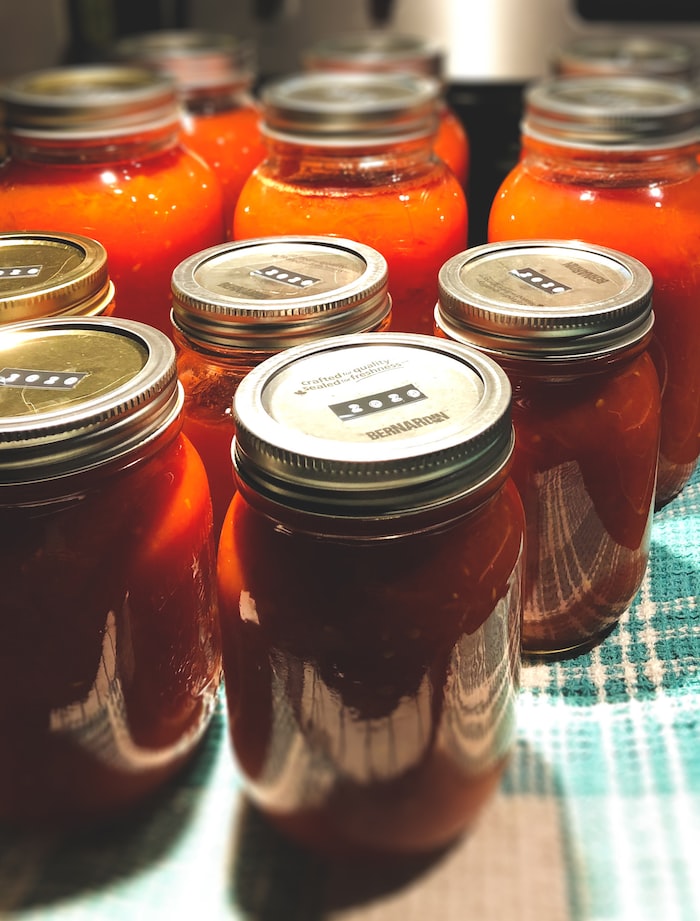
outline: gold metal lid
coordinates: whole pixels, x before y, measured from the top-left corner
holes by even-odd
[[[557,51],[553,57],[552,66],[555,73],[568,76],[595,76],[612,75],[641,76],[689,80],[693,78],[697,63],[697,50],[691,45],[675,39],[641,34],[626,34],[591,35],[579,37]]]
[[[33,231],[20,233],[10,232],[0,233],[0,324],[44,317],[71,314],[86,316],[102,314],[113,299],[114,287],[109,277],[106,250],[99,242],[81,235],[55,232]]]
[[[264,86],[260,95],[262,107],[262,130],[269,135],[299,142],[306,142],[328,146],[377,143],[385,144],[393,140],[434,135],[437,130],[441,89],[438,81],[434,78],[404,73],[371,73],[309,72],[278,79]]]
[[[260,349],[270,351],[295,345],[320,336],[370,331],[380,326],[390,312],[391,302],[388,290],[388,269],[385,257],[367,245],[333,236],[298,236],[288,235],[253,239],[214,246],[190,257],[179,264],[172,274],[172,323],[188,340],[200,347]]]
[[[304,68],[311,70],[337,70],[360,71],[404,71],[440,77],[443,70],[443,51],[437,44],[418,36],[380,30],[344,32],[321,40],[301,53]]]
[[[521,128],[523,135],[562,146],[602,149],[659,149],[696,143],[700,140],[700,95],[690,84],[663,79],[627,76],[571,77],[547,78],[530,85],[525,94],[525,110]]]
[[[127,35],[117,41],[114,47],[114,56],[122,62],[148,67],[171,77],[179,89],[185,92],[217,88],[248,88],[252,83],[256,73],[255,58],[252,43],[238,40],[231,34],[191,29],[175,29],[171,30],[157,30]]]
[[[503,469],[512,452],[513,440],[510,411],[511,391],[507,376],[495,362],[474,350],[438,337],[377,332],[353,336],[337,336],[279,352],[248,373],[234,395],[235,436],[232,455],[239,476],[260,492],[285,505],[329,515],[368,517],[408,514],[451,501],[484,485]]]
[[[649,269],[635,258],[612,249],[577,241],[525,240],[493,243],[474,247],[449,259],[441,268],[438,277],[439,296],[435,312],[436,323],[449,336],[495,354],[538,359],[600,356],[626,347],[645,337],[653,326],[652,297],[653,280]]]
[[[44,480],[88,469],[148,448],[149,443],[178,417],[184,396],[177,379],[174,346],[162,332],[144,324],[115,318],[53,318],[0,326],[0,483],[8,484]]]
[[[24,136],[69,139],[86,139],[130,133],[140,129],[146,130],[172,123],[179,124],[180,106],[175,87],[171,79],[148,69],[118,64],[86,64],[60,67],[30,73],[10,79],[0,87],[0,98],[6,106],[6,126],[10,133]]]

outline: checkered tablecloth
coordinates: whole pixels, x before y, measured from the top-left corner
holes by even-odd
[[[700,473],[680,496],[655,516],[651,564],[641,592],[615,631],[591,652],[563,662],[525,663],[519,705],[519,733],[514,756],[499,791],[471,836],[430,861],[379,869],[338,866],[310,856],[276,836],[245,803],[230,754],[224,708],[220,707],[202,750],[191,769],[136,822],[124,827],[72,837],[0,834],[0,919],[59,921],[130,921],[190,918],[241,921],[699,921],[700,910]]]

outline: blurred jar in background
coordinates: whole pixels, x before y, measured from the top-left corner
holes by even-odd
[[[513,444],[509,383],[503,371],[487,357],[439,338],[379,332],[335,337],[286,350],[254,368],[236,391],[234,458],[237,488],[221,532],[217,565],[227,701],[233,749],[248,796],[282,832],[326,855],[408,854],[441,848],[474,824],[498,784],[514,741],[519,674],[524,509],[509,473]]]
[[[443,82],[444,53],[437,45],[416,36],[380,31],[346,32],[323,40],[301,52],[304,69],[311,71],[371,72],[406,72],[432,76]],[[440,101],[438,133],[435,142],[435,151],[450,167],[462,185],[466,190],[469,177],[470,153],[468,134],[464,125],[443,96]]]
[[[106,251],[99,242],[77,234],[42,232],[37,231],[24,233],[0,233],[0,324],[57,316],[75,315],[86,316],[111,316],[115,309],[115,287],[109,276]]]
[[[268,150],[265,160],[254,170],[241,191],[234,218],[234,240],[282,234],[334,234],[366,244],[378,250],[387,259],[392,300],[392,328],[397,331],[431,333],[439,267],[448,258],[465,247],[467,239],[467,206],[465,193],[450,168],[433,153],[440,85],[434,79],[406,74],[350,74],[331,72],[294,75],[269,83],[261,93],[263,118],[262,127]]]
[[[116,43],[114,53],[119,60],[136,65],[148,66],[171,77],[175,83],[184,107],[183,126],[186,145],[201,156],[216,172],[221,182],[224,195],[226,228],[230,231],[235,206],[242,184],[265,153],[259,130],[259,110],[251,90],[256,77],[252,45],[237,40],[231,35],[182,29],[153,31],[126,36]]]
[[[24,231],[39,228],[87,235],[99,241],[107,251],[111,277],[119,294],[118,315],[147,323],[169,335],[170,279],[175,266],[191,252],[224,241],[223,195],[215,172],[182,144],[180,105],[172,81],[147,70],[117,65],[80,65],[31,73],[9,81],[0,88],[6,107],[9,156],[0,166],[0,207],[3,230]]]
[[[0,326],[0,579],[2,586],[0,617],[0,817],[14,823],[75,823],[119,816],[160,787],[193,756],[213,714],[221,672],[211,505],[204,465],[182,432],[182,391],[176,376],[174,345],[162,333],[146,325],[107,317],[61,317]]]
[[[264,359],[284,348],[336,334],[387,330],[391,317],[391,300],[387,287],[387,261],[371,247],[337,237],[279,237],[219,245],[185,259],[173,273],[173,337],[177,352],[178,373],[185,391],[184,430],[200,453],[208,473],[213,503],[215,535],[219,535],[220,527],[234,491],[231,452],[233,434],[233,396],[242,378]]]
[[[700,262],[696,257],[700,228],[700,168],[698,164],[700,133],[700,96],[686,83],[632,77],[566,77],[541,80],[527,88],[521,138],[522,156],[501,185],[490,210],[488,233],[490,241],[534,239],[578,239],[616,249],[637,258],[651,271],[654,281],[655,340],[661,347],[655,354],[662,386],[662,424],[656,503],[663,506],[679,492],[691,476],[700,455],[700,313]]]
[[[697,74],[698,49],[677,39],[623,33],[619,34],[581,36],[557,50],[551,59],[551,71],[558,76],[640,76],[693,82]]]
[[[449,260],[440,272],[440,299],[436,308],[436,333],[480,350],[503,366],[513,387],[513,419],[516,435],[513,476],[524,504],[527,529],[522,644],[527,653],[556,654],[584,649],[607,635],[636,595],[648,565],[660,427],[660,397],[658,377],[649,350],[653,327],[651,275],[646,267],[626,254],[582,243],[533,240],[477,246]]]

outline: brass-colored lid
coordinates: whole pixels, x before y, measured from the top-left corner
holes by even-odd
[[[102,314],[113,299],[113,285],[109,277],[106,250],[99,242],[81,235],[55,232],[33,231],[20,233],[10,232],[0,233],[0,324],[44,317],[71,314],[87,316]]]
[[[321,40],[302,52],[303,66],[309,70],[384,71],[404,71],[440,77],[442,73],[444,52],[437,44],[419,36],[381,30],[361,30],[344,32]]]
[[[0,326],[0,483],[33,482],[92,468],[142,449],[180,414],[183,398],[177,379],[174,346],[164,334],[144,324],[115,318],[53,318]]]
[[[552,67],[555,73],[567,76],[598,76],[611,75],[642,76],[689,80],[694,76],[698,55],[697,50],[691,45],[676,39],[649,35],[624,33],[624,34],[589,35],[579,37],[558,50],[553,57]]]
[[[234,395],[235,437],[233,447],[234,464],[241,478],[280,503],[325,514],[358,517],[405,514],[444,504],[478,489],[501,471],[511,455],[513,441],[510,411],[511,389],[505,373],[494,361],[474,350],[437,337],[381,332],[332,337],[277,353],[247,374]]]
[[[258,349],[272,351],[328,335],[369,331],[381,325],[390,312],[391,302],[388,290],[388,268],[385,258],[370,246],[339,237],[284,235],[220,244],[193,255],[178,265],[172,275],[172,323],[188,340],[202,348]]]

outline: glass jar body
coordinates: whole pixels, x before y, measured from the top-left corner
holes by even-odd
[[[178,263],[193,252],[224,241],[223,199],[220,184],[211,167],[181,145],[173,129],[142,132],[138,135],[97,141],[29,139],[10,136],[10,156],[0,166],[0,205],[4,213],[4,230],[48,229],[81,233],[94,238],[105,247],[118,299],[115,315],[144,322],[170,335],[170,278]]]
[[[463,188],[467,189],[470,169],[470,146],[468,134],[462,122],[456,112],[445,102],[440,108],[438,131],[434,146],[435,152],[451,169]]]
[[[514,736],[514,703],[519,677],[523,518],[522,505],[512,481],[507,477],[490,496],[433,512],[385,521],[322,518],[282,510],[239,483],[224,524],[219,546],[218,571],[225,673],[233,748],[250,797],[281,830],[306,846],[342,855],[425,852],[445,844],[470,826],[499,782]]]
[[[221,183],[224,199],[224,222],[227,240],[231,238],[235,206],[242,187],[251,172],[263,160],[265,149],[259,126],[260,119],[259,110],[252,97],[227,91],[222,94],[192,94],[185,98],[186,111],[183,119],[184,129],[184,143],[204,160],[216,173]]]
[[[520,160],[504,181],[490,209],[488,236],[491,242],[523,238],[573,238],[608,246],[636,257],[648,267],[654,278],[655,334],[663,355],[658,364],[663,386],[661,442],[656,500],[657,507],[664,505],[680,491],[691,476],[700,455],[700,364],[695,360],[700,344],[700,312],[696,309],[700,294],[700,265],[693,256],[700,233],[700,174],[695,147],[648,152],[616,152],[596,150],[569,150],[526,137]]]
[[[2,609],[0,613],[0,737],[4,754],[0,766],[0,816],[11,823],[66,824],[90,822],[118,815],[151,794],[182,767],[193,754],[213,714],[221,670],[210,497],[203,465],[191,443],[179,432],[179,421],[140,457],[55,480],[0,489]]]
[[[432,326],[432,313],[437,296],[437,274],[444,261],[467,246],[467,207],[465,193],[451,170],[432,153],[432,137],[415,141],[379,146],[328,148],[268,139],[268,156],[253,172],[241,191],[234,218],[234,240],[277,234],[336,234],[373,246],[387,259],[392,300],[392,330],[429,334]]]

